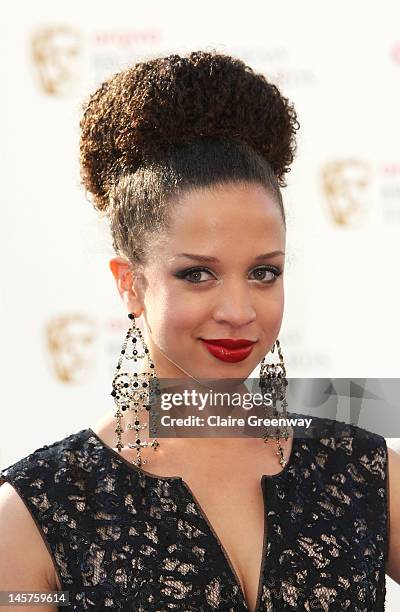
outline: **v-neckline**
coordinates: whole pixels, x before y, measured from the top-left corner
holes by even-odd
[[[189,493],[197,507],[199,513],[207,525],[214,541],[219,546],[226,563],[229,567],[232,575],[241,595],[243,605],[247,611],[251,611],[246,598],[245,592],[236,570],[226,550],[208,517],[189,485],[182,479],[180,479],[181,483]],[[260,483],[262,490],[264,511],[262,552],[261,557],[258,583],[258,587],[254,612],[258,612],[260,603],[263,579],[265,568],[265,559],[266,546],[268,539],[267,534],[268,528],[268,524],[266,520],[266,509],[265,498],[266,494],[264,486],[265,480],[265,475],[262,475]]]
[[[246,610],[250,610],[242,584],[234,566],[226,550],[207,515],[188,483],[179,476],[164,476],[151,473],[135,465],[124,457],[119,454],[116,450],[103,441],[97,433],[89,427],[84,432],[95,437],[101,445],[120,461],[133,471],[143,474],[151,478],[162,480],[178,482],[184,487],[196,506],[199,514],[206,524],[213,539],[214,543],[218,545],[235,582],[239,590],[243,604]],[[266,482],[280,477],[284,473],[286,473],[293,462],[298,438],[293,436],[291,452],[286,464],[281,471],[273,475],[263,474],[260,481],[262,491],[264,511],[263,543],[258,582],[258,588],[254,612],[258,612],[260,608],[263,580],[265,572],[266,552],[267,543],[269,542],[269,522],[267,522],[266,491]]]

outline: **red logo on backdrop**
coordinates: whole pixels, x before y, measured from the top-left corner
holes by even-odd
[[[396,64],[400,65],[400,41],[396,41],[398,42],[395,42],[391,50],[391,56],[393,60]]]

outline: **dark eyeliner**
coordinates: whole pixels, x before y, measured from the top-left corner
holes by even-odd
[[[213,275],[209,268],[196,266],[194,267],[188,268],[178,271],[173,274],[176,278],[187,280],[186,278],[190,273],[195,272],[206,272]],[[253,269],[252,272],[260,270],[264,271],[265,270],[269,271],[273,273],[275,277],[275,279],[267,281],[256,279],[259,282],[267,285],[272,283],[282,274],[282,270],[273,266],[263,265],[265,266],[259,266]],[[187,281],[193,284],[201,284],[206,281]]]
[[[208,269],[204,267],[190,267],[192,268],[188,268],[181,270],[180,270],[174,273],[174,276],[181,279],[186,279],[186,276],[192,272],[201,272],[203,271],[212,274],[212,272]],[[195,281],[190,281],[188,282],[192,282],[193,285],[197,282]],[[199,284],[199,282],[196,283]]]
[[[275,279],[279,277],[282,273],[282,270],[273,266],[263,265],[265,266],[259,266],[253,269],[252,271],[253,273],[259,270],[265,271],[266,270],[271,272],[275,275]],[[259,282],[263,282],[266,284],[273,282],[274,281],[264,281],[260,280]]]

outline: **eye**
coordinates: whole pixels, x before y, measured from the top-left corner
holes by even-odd
[[[274,282],[278,278],[283,271],[272,266],[263,266],[255,269],[252,271],[257,275],[256,279],[266,284]],[[269,277],[265,278],[265,273],[269,273]]]
[[[177,272],[175,275],[179,278],[185,279],[189,282],[198,284],[204,282],[209,279],[201,279],[201,275],[203,272],[209,274],[213,274],[206,268],[200,267],[196,267]]]

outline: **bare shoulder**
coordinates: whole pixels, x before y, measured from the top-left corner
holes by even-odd
[[[389,534],[389,548],[388,559],[386,569],[386,573],[394,580],[400,584],[400,454],[394,450],[388,447],[388,468],[389,486],[388,490],[389,496],[389,513],[390,517]]]
[[[28,589],[45,590],[56,590],[60,588],[51,556],[35,522],[23,500],[11,484],[4,482],[0,487],[0,590],[24,590]],[[47,605],[46,610],[51,610]],[[35,610],[41,609],[36,606]]]

